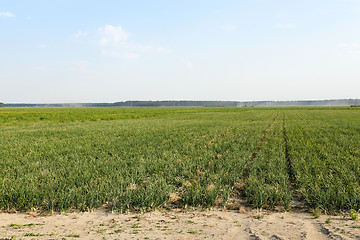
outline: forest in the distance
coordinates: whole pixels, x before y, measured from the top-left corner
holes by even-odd
[[[360,105],[360,99],[338,99],[334,100],[311,100],[289,101],[194,101],[184,100],[176,101],[178,100],[156,101],[126,101],[111,103],[64,103],[48,104],[44,103],[40,104],[26,103],[0,103],[0,107],[275,107],[298,106],[355,106]]]

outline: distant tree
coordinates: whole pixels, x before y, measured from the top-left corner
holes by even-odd
[[[4,107],[5,106],[3,102],[2,104],[0,101],[0,107]]]

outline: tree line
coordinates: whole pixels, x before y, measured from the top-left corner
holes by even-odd
[[[10,104],[6,104],[0,103],[0,107],[68,107],[275,107],[298,106],[360,106],[360,99],[338,99],[336,100],[312,100],[290,101],[231,101],[201,101],[179,100],[151,101],[126,101],[111,103],[88,103],[46,104],[30,104],[24,103]]]

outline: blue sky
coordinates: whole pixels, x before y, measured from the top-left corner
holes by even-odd
[[[110,1],[56,0],[50,1],[0,0],[0,102],[13,103],[25,102],[34,103],[105,102],[132,100],[295,100],[318,99],[360,98],[360,0],[285,0],[189,1]]]

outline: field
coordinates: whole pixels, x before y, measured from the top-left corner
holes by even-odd
[[[335,107],[331,108],[0,108],[0,209],[6,211],[20,210],[27,211],[34,209],[48,212],[75,209],[83,211],[101,208],[122,212],[133,210],[146,211],[158,208],[212,207],[217,206],[232,209],[237,208],[236,200],[255,208],[274,209],[290,211],[295,201],[300,202],[309,209],[319,209],[324,212],[335,212],[360,209],[360,108]]]

